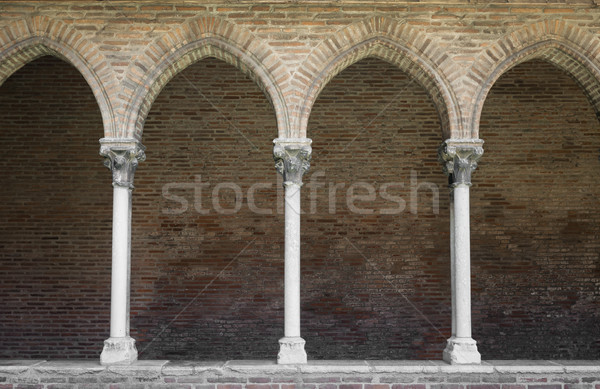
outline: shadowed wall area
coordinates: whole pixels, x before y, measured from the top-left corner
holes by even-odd
[[[283,329],[283,216],[281,182],[273,165],[273,138],[278,137],[274,111],[257,85],[237,69],[211,57],[190,66],[168,83],[150,110],[143,137],[147,158],[137,169],[133,195],[131,329],[142,359],[275,359]],[[438,113],[423,88],[396,67],[377,59],[365,59],[345,69],[325,87],[312,110],[307,137],[313,138],[313,159],[302,190],[302,330],[309,359],[439,359],[450,332],[450,260],[447,180],[436,157],[442,138]],[[599,359],[598,265],[600,212],[598,200],[600,132],[593,110],[575,81],[544,62],[527,62],[501,76],[487,98],[480,123],[485,152],[473,177],[471,196],[473,307],[473,333],[484,359],[549,358]],[[109,330],[112,181],[98,154],[98,138],[102,137],[102,120],[92,92],[73,66],[46,56],[22,68],[0,87],[0,143],[6,152],[1,164],[4,183],[0,189],[0,358],[97,358]]]
[[[500,78],[491,90],[484,107],[481,122],[481,137],[486,140],[485,153],[474,176],[472,198],[473,318],[474,338],[481,341],[481,354],[491,359],[533,358],[596,359],[600,357],[600,321],[598,284],[600,276],[600,188],[598,184],[600,177],[600,128],[594,112],[582,91],[570,77],[548,63],[532,61],[515,67]]]
[[[109,327],[111,235],[111,209],[112,205],[110,173],[103,165],[98,153],[98,140],[103,134],[100,112],[90,88],[74,67],[54,57],[43,57],[25,66],[10,77],[0,88],[0,144],[5,152],[0,164],[3,181],[0,187],[0,342],[0,358],[10,358],[18,355],[29,358],[95,358]]]
[[[319,96],[311,115],[308,134],[313,140],[313,161],[311,170],[304,181],[304,211],[308,212],[303,225],[303,280],[304,335],[307,340],[307,353],[316,358],[339,359],[342,354],[347,358],[390,359],[435,358],[444,348],[450,325],[448,206],[447,181],[437,160],[437,148],[442,138],[439,118],[434,106],[422,87],[396,67],[378,59],[368,58],[348,67],[330,82]]]
[[[191,65],[168,83],[154,103],[145,126],[144,143],[147,148],[147,160],[137,171],[134,201],[132,263],[132,328],[142,358],[164,358],[183,359],[270,358],[276,355],[283,313],[283,216],[277,213],[277,177],[272,156],[272,141],[277,135],[274,112],[265,96],[251,80],[235,68],[219,60],[209,58]]]

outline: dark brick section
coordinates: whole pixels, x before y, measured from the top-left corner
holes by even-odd
[[[141,358],[205,359],[250,358],[276,358],[283,327],[283,215],[277,212],[277,176],[272,156],[273,139],[277,137],[276,123],[273,111],[264,95],[250,79],[233,67],[215,59],[206,59],[189,67],[170,82],[155,101],[145,125],[144,143],[147,148],[147,161],[141,164],[136,174],[133,202],[132,243],[132,336],[137,340]],[[251,188],[257,182],[265,187],[257,187],[252,198]],[[269,214],[253,213],[251,205]],[[236,209],[236,200],[240,207],[238,212],[228,212]],[[187,210],[179,199],[187,201]]]
[[[520,65],[502,76],[492,89],[483,110],[480,135],[485,141],[485,153],[473,178],[471,202],[472,218],[473,332],[484,358],[509,359],[600,359],[600,296],[598,288],[600,241],[600,185],[600,130],[594,111],[583,92],[571,78],[545,62],[535,61]]]
[[[75,68],[53,57],[44,57],[22,68],[3,84],[0,90],[0,144],[6,152],[0,163],[3,180],[0,189],[0,352],[0,359],[18,356],[30,358],[97,358],[103,341],[109,333],[112,196],[111,177],[98,155],[98,140],[103,134],[101,115],[90,88]]]
[[[302,222],[303,297],[302,326],[309,358],[326,359],[353,358],[388,359],[439,358],[449,335],[450,313],[448,266],[449,250],[447,181],[437,161],[437,148],[442,138],[437,111],[424,89],[416,82],[392,65],[377,59],[365,59],[347,68],[329,83],[316,101],[309,124],[309,135],[313,140],[313,158],[311,170],[305,177],[303,210],[307,213]],[[363,197],[350,202],[352,192]],[[316,193],[315,202],[311,204],[312,193]]]
[[[283,326],[283,215],[277,211],[278,182],[270,152],[277,133],[274,111],[256,84],[232,66],[208,58],[189,67],[164,88],[150,111],[143,138],[148,158],[137,170],[133,203],[131,325],[142,358],[211,359],[236,357],[275,359]],[[378,59],[365,59],[345,69],[324,88],[311,114],[308,136],[314,140],[314,159],[303,190],[302,328],[310,358],[439,359],[450,330],[449,221],[446,180],[437,161],[437,147],[442,139],[438,114],[424,87],[394,67]],[[599,165],[600,133],[593,110],[575,81],[549,65],[532,61],[510,71],[492,88],[480,122],[486,151],[472,181],[473,332],[484,358],[600,358],[598,253],[600,249]],[[1,145],[8,151],[2,163],[5,181],[0,192],[1,269],[6,276],[0,280],[0,357],[96,358],[108,333],[110,285],[111,211],[110,175],[98,157],[98,140],[102,135],[101,116],[90,89],[75,69],[58,60],[43,58],[20,69],[0,88]],[[489,385],[503,389],[527,389],[527,385],[556,385],[593,384],[595,375],[586,375],[587,381],[542,381],[550,377],[485,376],[419,377],[385,374],[376,382],[337,377],[307,377],[303,388],[336,389],[387,389],[394,385],[415,385],[414,389]],[[237,389],[249,384],[292,389],[294,379],[268,381],[224,378],[200,382],[164,382],[169,384]],[[361,182],[376,188],[374,199],[358,199],[354,205],[367,213],[351,213],[346,196],[349,186]],[[233,183],[242,190],[241,209],[235,214],[217,213],[215,204],[226,210],[235,208],[236,193],[225,185],[214,200],[210,195],[220,183]],[[267,186],[257,190],[254,205],[270,214],[251,212],[248,191],[257,181]],[[385,214],[402,203],[382,197],[382,185],[391,183],[386,194],[407,202],[399,214]],[[203,188],[202,209],[193,189],[197,175],[209,186]],[[108,385],[107,381],[66,381],[74,385]],[[365,186],[356,186],[356,194],[371,197]],[[188,203],[187,211],[176,214],[182,198]],[[434,208],[434,188],[439,192],[439,209]],[[316,202],[313,213],[310,199],[314,189]],[[168,184],[171,196],[162,195]]]

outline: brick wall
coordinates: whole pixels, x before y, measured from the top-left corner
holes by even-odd
[[[258,88],[234,68],[213,59],[194,64],[171,81],[156,101],[146,122],[144,143],[148,148],[148,159],[137,172],[133,223],[134,261],[132,336],[138,339],[143,358],[271,358],[276,354],[283,321],[282,281],[283,217],[277,209],[277,180],[271,156],[272,140],[276,133],[272,110]],[[422,88],[397,69],[379,60],[365,60],[344,71],[320,96],[311,123],[311,135],[315,140],[313,170],[305,179],[303,237],[303,332],[312,358],[436,358],[444,347],[449,306],[447,269],[448,245],[447,200],[433,210],[432,192],[421,185],[414,207],[419,213],[411,214],[411,179],[443,188],[447,179],[440,172],[436,151],[441,138],[438,115]],[[361,182],[376,189],[376,201],[350,203],[359,209],[372,209],[373,214],[360,214],[348,208],[348,190],[353,183],[358,194],[365,190]],[[211,196],[219,184],[238,186],[244,198],[239,212],[226,216],[218,208],[235,209],[235,192],[223,188],[216,208]],[[194,198],[192,185],[198,180],[203,183],[202,199]],[[254,183],[264,183],[253,198],[247,196]],[[401,196],[406,205],[400,205],[381,196]],[[174,320],[158,340],[151,341],[169,321]],[[270,215],[251,211],[251,203]],[[331,202],[330,188],[339,185]],[[180,196],[188,202],[185,212],[182,200],[170,196]],[[444,231],[446,238],[430,239]],[[168,198],[161,196],[167,184]],[[414,286],[414,277],[422,280]]]
[[[439,359],[450,330],[448,203],[445,177],[437,160],[437,147],[445,137],[482,137],[486,151],[472,181],[473,332],[484,358],[599,358],[598,296],[598,183],[600,138],[597,119],[598,11],[584,1],[570,4],[499,4],[442,6],[434,3],[360,5],[342,1],[335,5],[299,4],[100,4],[24,2],[0,4],[0,139],[5,151],[0,226],[2,280],[0,326],[0,357],[96,358],[108,333],[109,312],[111,191],[110,176],[99,159],[97,139],[103,136],[142,136],[149,157],[137,170],[133,203],[131,329],[143,359],[275,358],[283,328],[283,220],[279,184],[271,156],[273,137],[306,135],[313,139],[314,159],[303,190],[303,256],[302,329],[310,359]],[[573,74],[576,80],[544,62],[526,62],[501,77],[486,97],[487,89],[503,71],[523,60],[542,58]],[[32,59],[48,54],[58,56],[74,66],[45,57],[12,73]],[[363,198],[348,199],[348,190]],[[480,133],[478,110],[483,105]],[[439,209],[432,205],[439,192]]]
[[[197,62],[171,81],[157,98],[145,126],[146,159],[136,174],[132,242],[132,333],[142,357],[179,359],[274,358],[283,323],[283,216],[278,208],[278,181],[270,152],[277,128],[272,108],[255,84],[236,69],[213,58]],[[378,59],[366,59],[346,69],[325,88],[313,109],[309,129],[315,145],[312,167],[304,181],[302,329],[311,359],[438,359],[450,330],[448,207],[446,181],[435,154],[441,138],[439,115],[422,87],[396,68]],[[474,333],[484,358],[598,358],[597,298],[598,209],[596,188],[600,140],[594,114],[580,88],[568,76],[540,61],[519,66],[503,77],[492,90],[481,120],[487,150],[475,175],[472,192]],[[100,118],[88,86],[71,66],[46,56],[22,69],[2,86],[3,146],[12,152],[3,167],[12,184],[3,186],[2,266],[8,276],[2,280],[3,357],[96,357],[108,330],[111,198],[110,177],[97,154]],[[352,201],[348,191],[368,197]]]
[[[303,136],[317,90],[340,69],[341,65],[375,52],[412,71],[414,76],[421,78],[431,96],[438,103],[447,137],[477,137],[480,103],[499,72],[526,58],[546,57],[577,75],[598,109],[600,102],[598,85],[600,62],[597,58],[600,41],[597,37],[599,13],[591,0],[577,0],[566,5],[556,0],[545,3],[514,1],[500,3],[472,4],[463,1],[450,4],[431,1],[408,3],[371,2],[367,5],[344,0],[334,4],[253,2],[241,4],[197,2],[182,5],[149,1],[144,3],[121,1],[117,4],[84,3],[71,1],[50,4],[38,1],[2,3],[0,23],[0,80],[4,80],[16,69],[40,52],[57,54],[69,59],[80,71],[92,87],[102,109],[106,137],[140,137],[147,112],[156,94],[168,79],[190,63],[188,56],[216,55],[253,76],[271,96],[277,113],[280,135]]]
[[[600,189],[597,184],[600,174],[600,134],[594,112],[582,91],[572,79],[546,63],[533,61],[516,67],[503,76],[492,89],[484,107],[480,133],[486,141],[484,158],[474,176],[472,195],[472,235],[474,332],[481,345],[481,353],[492,358],[598,358],[600,350],[598,299],[600,213]]]
[[[132,336],[138,340],[142,358],[216,359],[231,358],[271,357],[277,354],[283,319],[283,215],[276,212],[277,178],[272,155],[272,141],[277,135],[274,113],[267,100],[254,83],[233,67],[215,59],[207,59],[191,66],[171,81],[158,97],[148,117],[144,141],[147,148],[147,160],[138,168],[134,201],[132,241]],[[264,210],[267,214],[252,213],[251,206]],[[252,187],[256,183],[262,183],[265,187]],[[168,330],[160,332],[169,323]],[[159,339],[151,342],[160,333]]]
[[[109,173],[98,156],[98,139],[102,134],[101,116],[91,91],[76,69],[55,58],[44,57],[23,68],[12,76],[0,89],[0,143],[5,151],[1,164],[3,182],[0,188],[0,263],[2,276],[0,280],[0,357],[54,358],[97,357],[99,346],[107,335],[109,322],[112,200]]]
[[[324,89],[316,102],[309,125],[309,134],[313,141],[312,171],[304,181],[304,211],[310,213],[303,219],[303,334],[307,341],[307,353],[315,358],[337,359],[342,354],[352,358],[391,359],[437,358],[444,347],[449,331],[449,279],[448,275],[449,237],[447,182],[437,161],[437,148],[442,138],[438,113],[422,87],[393,66],[377,59],[366,59],[347,68]],[[433,192],[427,185],[434,187],[438,202],[434,208]],[[312,214],[310,199],[316,194]]]

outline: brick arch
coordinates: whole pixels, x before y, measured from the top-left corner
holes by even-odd
[[[215,57],[235,67],[251,78],[265,94],[274,108],[280,136],[284,136],[288,130],[287,107],[276,81],[283,76],[286,70],[282,63],[268,46],[256,38],[248,31],[216,17],[207,16],[196,19],[169,33],[152,43],[138,61],[133,62],[128,71],[127,80],[138,87],[131,90],[130,101],[128,105],[126,123],[129,136],[141,140],[144,123],[152,104],[164,86],[176,75],[190,65],[206,57]]]
[[[409,75],[424,88],[432,99],[440,116],[442,127],[442,137],[447,138],[459,131],[458,110],[455,97],[445,74],[457,75],[457,68],[451,59],[424,34],[401,21],[378,16],[356,23],[341,30],[315,48],[301,66],[301,71],[295,74],[296,84],[305,85],[306,93],[294,106],[293,117],[300,138],[305,136],[311,109],[319,94],[329,81],[347,67],[363,58],[376,57],[397,66]]]
[[[114,93],[117,83],[116,79],[110,70],[105,59],[91,43],[69,25],[57,20],[42,16],[37,16],[27,20],[20,20],[0,29],[0,86],[16,71],[31,61],[46,55],[54,56],[74,66],[84,78],[92,90],[100,109],[103,121],[104,137],[116,137],[115,115],[110,98],[110,91]]]
[[[472,109],[464,110],[472,115],[464,120],[471,124],[468,127],[470,137],[477,138],[479,130],[479,121],[485,100],[489,92],[500,76],[510,69],[521,63],[535,59],[540,59],[548,62],[569,74],[580,86],[598,115],[600,111],[600,63],[597,58],[600,53],[600,41],[594,36],[562,21],[544,21],[518,30],[504,37],[480,55],[469,70],[468,76],[469,80],[477,85],[469,96],[475,96],[471,104]]]

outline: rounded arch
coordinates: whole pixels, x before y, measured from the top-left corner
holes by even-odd
[[[594,54],[600,50],[600,41],[595,37],[577,28],[561,21],[546,21],[529,26],[507,35],[479,56],[469,71],[469,78],[477,82],[478,86],[474,94],[472,109],[469,110],[471,116],[467,119],[470,124],[469,128],[470,136],[476,139],[479,135],[479,122],[486,97],[495,83],[505,72],[521,63],[534,59],[538,59],[546,61],[569,74],[583,90],[598,116],[600,112],[600,66]]]
[[[91,43],[69,25],[47,17],[38,16],[28,20],[22,20],[11,24],[0,30],[0,86],[16,71],[31,61],[46,55],[54,56],[74,66],[84,78],[92,90],[100,109],[102,117],[105,137],[116,137],[115,115],[108,91],[114,89],[116,84],[116,79],[110,71],[106,60]]]
[[[300,137],[305,137],[311,109],[319,94],[331,79],[347,67],[360,60],[369,57],[376,57],[397,66],[409,75],[424,88],[432,99],[440,116],[443,138],[448,138],[459,131],[458,106],[448,80],[440,69],[454,73],[455,67],[453,62],[422,33],[409,26],[405,23],[383,17],[374,17],[347,27],[320,44],[301,65],[302,70],[295,75],[305,87],[306,92],[296,108],[294,118]]]
[[[136,87],[131,90],[130,102],[128,106],[126,123],[128,136],[141,140],[144,123],[152,104],[164,86],[177,74],[192,64],[206,57],[214,57],[235,67],[252,79],[266,95],[274,108],[280,137],[287,133],[289,123],[286,105],[276,80],[285,76],[286,71],[282,63],[268,47],[248,32],[230,23],[214,17],[202,17],[192,21],[160,38],[150,45],[142,57],[130,65],[126,80]]]

